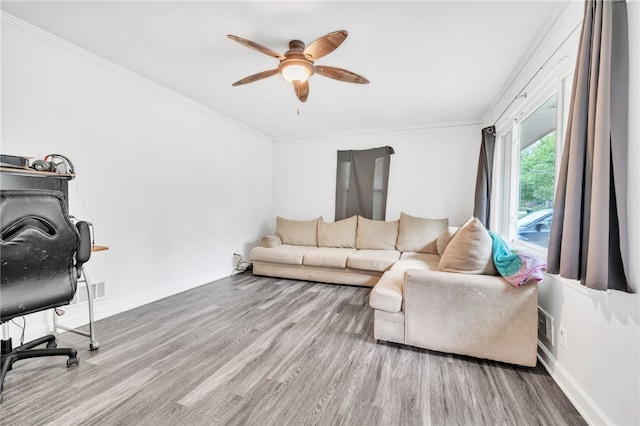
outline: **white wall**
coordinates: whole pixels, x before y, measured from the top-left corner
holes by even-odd
[[[554,378],[590,424],[640,425],[640,298],[637,293],[640,289],[640,267],[637,261],[640,257],[639,203],[640,197],[640,180],[637,166],[640,162],[640,151],[637,142],[640,138],[639,111],[640,89],[638,85],[640,41],[640,3],[636,1],[628,1],[630,41],[630,106],[628,199],[629,237],[630,246],[629,261],[629,283],[635,294],[619,292],[602,292],[587,289],[574,282],[556,277],[549,277],[539,286],[539,305],[555,319],[555,345],[539,342],[539,357]],[[577,42],[576,25],[578,30],[582,17],[583,2],[571,2],[565,12],[532,55],[512,84],[485,117],[485,122],[491,123],[526,85],[534,75],[538,73],[533,82],[545,80],[565,59],[563,55],[574,48]],[[557,344],[559,326],[567,330],[567,348]]]
[[[274,142],[273,147],[261,137],[171,93],[52,38],[42,37],[37,31],[7,23],[3,15],[2,42],[2,153],[41,157],[54,151],[69,156],[76,165],[78,178],[70,183],[71,213],[95,223],[97,243],[111,246],[108,252],[96,254],[88,266],[94,281],[106,280],[108,297],[96,305],[99,318],[220,278],[232,270],[231,252],[244,250],[261,235],[273,230],[275,215],[301,219],[321,216],[332,221],[334,212],[336,150],[391,146],[397,151],[392,157],[387,219],[396,219],[402,211],[422,217],[447,217],[456,225],[471,215],[481,125],[468,125]],[[540,288],[540,305],[554,316],[557,328],[564,325],[568,332],[568,348],[541,347],[540,356],[561,386],[591,423],[639,424],[640,305],[637,294],[592,292],[560,280],[547,280]],[[581,2],[574,3],[536,51],[485,118],[487,125],[492,123],[574,27]],[[630,142],[629,177],[630,259],[640,259],[639,202],[639,144]],[[630,117],[639,117],[639,2],[630,0],[631,72]],[[637,262],[630,262],[630,283],[638,291],[640,269]],[[640,141],[639,120],[631,120],[630,141]],[[43,323],[28,322],[29,331],[36,336]],[[79,310],[71,320],[82,323]]]
[[[462,224],[473,212],[473,200],[478,156],[481,137],[480,125],[470,124],[381,132],[368,134],[331,136],[300,140],[277,141],[273,142],[273,217],[278,216],[300,220],[323,216],[325,221],[334,221],[337,150],[367,149],[390,145],[396,152],[391,158],[386,220],[397,220],[401,211],[416,216],[432,218],[449,218],[451,224]],[[276,220],[271,220],[272,230]]]
[[[9,16],[3,15],[2,44],[2,153],[38,157],[57,152],[67,156],[75,163],[77,178],[69,183],[70,213],[94,223],[96,243],[109,246],[109,251],[96,253],[87,265],[93,282],[106,281],[107,297],[96,304],[98,319],[229,275],[233,269],[233,252],[247,253],[247,249],[264,230],[266,221],[271,217],[271,182],[263,176],[271,176],[271,145],[269,141],[242,127],[141,77],[120,68]],[[68,309],[67,323],[86,323],[86,307]],[[45,326],[38,317],[28,323],[28,334],[38,335]]]

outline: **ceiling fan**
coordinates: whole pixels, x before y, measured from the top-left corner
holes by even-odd
[[[280,73],[284,79],[292,84],[296,95],[301,102],[306,102],[309,94],[309,87],[308,78],[316,73],[326,77],[350,83],[365,84],[370,83],[367,79],[353,72],[340,68],[313,64],[316,60],[332,52],[343,43],[348,35],[347,30],[339,30],[325,35],[317,39],[307,46],[301,40],[290,40],[289,45],[289,50],[283,55],[252,41],[234,35],[228,34],[229,38],[243,45],[278,59],[280,62],[277,68],[257,73],[242,79],[232,84],[233,87],[257,81]]]

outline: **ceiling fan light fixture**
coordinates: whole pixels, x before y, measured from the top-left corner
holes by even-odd
[[[290,40],[289,45],[289,50],[282,55],[266,47],[252,41],[230,34],[226,35],[231,39],[245,46],[277,59],[280,61],[277,68],[257,73],[244,78],[232,84],[232,86],[238,86],[268,78],[276,74],[281,74],[286,81],[291,84],[299,101],[306,102],[309,95],[309,77],[316,73],[322,76],[336,80],[350,83],[365,84],[369,83],[368,79],[345,69],[327,66],[314,66],[315,61],[329,54],[342,44],[348,35],[347,30],[339,30],[327,34],[315,40],[308,47],[302,40]]]
[[[283,60],[279,66],[279,70],[285,80],[290,83],[297,80],[301,83],[307,81],[310,76],[314,73],[314,66],[310,63],[308,61],[296,59]]]

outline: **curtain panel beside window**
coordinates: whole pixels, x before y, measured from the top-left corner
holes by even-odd
[[[479,158],[475,191],[474,210],[474,217],[478,218],[488,230],[490,222],[491,186],[496,133],[494,125],[486,128],[482,129],[482,135]]]
[[[627,185],[628,107],[628,40],[626,3],[622,0],[618,1],[586,0],[570,105],[569,120],[556,192],[547,261],[548,272],[579,281],[589,288],[600,290],[613,289],[628,291],[624,262],[628,260],[626,202]]]
[[[355,215],[359,215],[372,220],[385,220],[386,212],[387,191],[390,165],[390,157],[394,152],[393,147],[387,146],[365,150],[358,150],[338,151],[337,158],[336,193],[335,220],[341,220]]]

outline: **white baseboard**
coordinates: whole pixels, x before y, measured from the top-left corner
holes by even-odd
[[[108,297],[102,298],[94,301],[94,320],[97,321],[144,305],[205,284],[197,284],[190,287],[176,286],[167,287],[150,293],[145,293],[118,303]],[[53,327],[52,310],[44,311],[26,316],[25,343],[52,332]],[[66,312],[63,316],[58,317],[58,323],[70,328],[78,328],[88,324],[89,320],[87,303],[74,304],[60,307]],[[10,335],[13,339],[13,346],[18,347],[21,330],[16,326],[10,325]],[[100,343],[100,331],[98,326],[96,332],[96,340]],[[16,318],[15,323],[22,325],[21,318]],[[214,281],[219,278],[214,278],[210,281]],[[61,329],[60,334],[65,333]]]
[[[611,425],[615,424],[600,408],[590,397],[573,377],[541,342],[538,342],[538,358],[553,379],[589,425]]]

